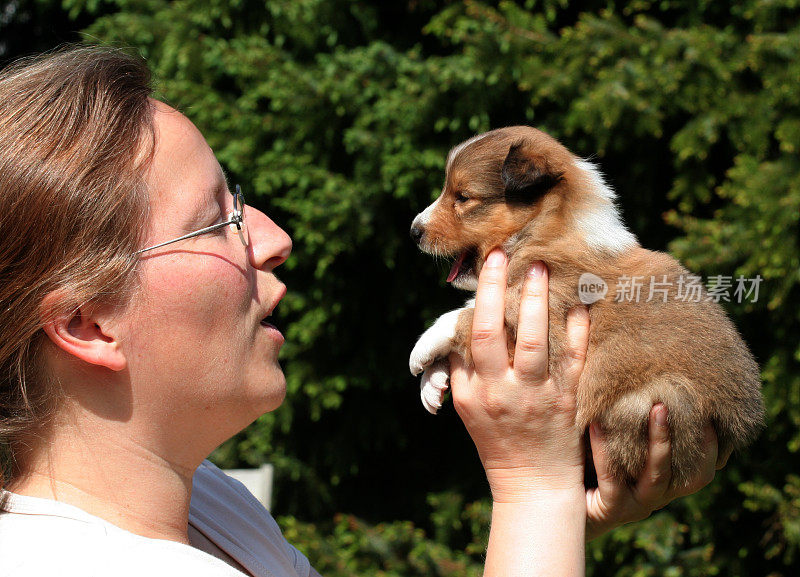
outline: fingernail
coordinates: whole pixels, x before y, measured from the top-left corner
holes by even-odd
[[[655,421],[657,425],[663,427],[667,426],[667,409],[663,406],[656,408]]]
[[[489,253],[486,261],[486,265],[493,268],[500,267],[504,264],[505,260],[505,255],[500,249],[496,249]]]
[[[539,261],[535,261],[532,267],[529,272],[529,275],[533,277],[540,277],[544,276],[546,270],[543,262]]]

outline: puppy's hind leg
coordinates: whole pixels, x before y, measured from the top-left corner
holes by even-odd
[[[667,407],[671,447],[671,486],[680,487],[687,485],[701,455],[703,436],[703,428],[706,418],[690,383],[685,377],[678,375],[665,375],[623,395],[601,417],[600,422],[607,445],[607,453],[610,472],[613,476],[630,484],[634,484],[644,470],[649,444],[648,428],[650,411],[653,405],[661,402]]]

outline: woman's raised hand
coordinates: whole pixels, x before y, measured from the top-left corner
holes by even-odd
[[[589,319],[585,307],[578,307],[569,312],[567,325],[568,355],[558,374],[548,374],[548,284],[546,267],[539,261],[531,270],[522,291],[518,331],[513,366],[509,359],[504,323],[506,279],[506,259],[501,251],[495,250],[488,257],[480,276],[476,300],[471,343],[474,367],[466,367],[460,357],[451,354],[451,379],[454,404],[475,443],[488,478],[495,501],[524,499],[528,491],[582,487],[584,462],[583,433],[575,424],[577,382],[583,368],[588,341]]]
[[[450,355],[452,392],[455,406],[475,443],[487,475],[495,502],[519,502],[548,491],[583,487],[584,450],[583,432],[575,426],[577,384],[583,368],[588,344],[589,316],[584,306],[569,311],[567,326],[567,356],[554,375],[548,373],[548,280],[546,267],[538,262],[531,270],[521,294],[519,323],[513,364],[509,362],[504,320],[507,261],[503,253],[496,249],[488,258],[481,272],[476,300],[471,344],[474,367],[467,367],[459,355]],[[592,451],[599,487],[585,491],[586,537],[591,539],[627,522],[643,519],[675,498],[696,492],[713,480],[715,470],[723,467],[728,455],[719,455],[713,427],[706,425],[704,449],[694,478],[687,487],[676,489],[670,483],[671,449],[665,407],[657,404],[650,412],[650,445],[645,469],[636,484],[630,487],[610,476],[607,470],[603,435],[596,423],[590,427]]]
[[[563,367],[554,376],[548,372],[548,288],[546,267],[540,262],[530,271],[522,292],[517,339],[513,365],[509,360],[505,327],[506,257],[496,249],[489,256],[480,274],[471,337],[472,367],[467,367],[458,355],[451,355],[451,382],[454,404],[477,448],[491,488],[493,500],[492,518],[484,577],[509,577],[535,575],[579,576],[584,574],[584,544],[586,524],[586,500],[583,482],[583,434],[575,425],[576,402],[575,391],[583,367],[588,339],[588,313],[583,307],[569,312],[567,329],[569,353]]]

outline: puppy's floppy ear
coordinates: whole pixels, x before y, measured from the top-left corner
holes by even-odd
[[[507,199],[519,202],[534,202],[563,179],[563,172],[554,171],[543,156],[531,153],[526,147],[524,142],[520,142],[511,146],[502,166],[501,176],[505,189]]]

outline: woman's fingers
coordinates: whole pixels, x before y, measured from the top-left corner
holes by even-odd
[[[715,430],[709,422],[704,428],[703,456],[701,457],[701,461],[699,485],[696,490],[708,485],[714,479],[719,455],[718,439]]]
[[[495,249],[488,256],[479,276],[471,338],[471,350],[476,373],[483,377],[498,378],[508,371],[508,352],[505,329],[506,257],[501,250]]]
[[[449,355],[450,375],[450,383],[454,407],[462,420],[466,418],[472,406],[475,396],[474,386],[469,374],[470,370],[466,365],[462,357],[457,353],[454,352]]]
[[[688,482],[686,487],[680,487],[673,497],[685,496],[694,493],[698,491],[707,485],[714,479],[718,461],[718,446],[717,437],[713,427],[709,422],[704,427],[704,437],[701,451],[701,455],[697,463],[697,467],[693,476]]]
[[[589,428],[592,460],[595,468],[598,487],[587,490],[587,519],[589,523],[587,527],[587,539],[591,539],[604,533],[622,522],[622,509],[629,503],[625,502],[630,499],[630,492],[626,485],[612,476],[609,469],[606,441],[599,423],[592,423]]]
[[[559,383],[564,385],[566,390],[561,392],[575,393],[576,389],[585,364],[589,338],[590,323],[588,309],[584,306],[572,307],[567,316],[567,355]]]
[[[598,489],[590,490],[587,515],[594,523],[590,538],[597,536],[615,527],[625,523],[646,518],[652,511],[665,505],[670,499],[666,497],[671,477],[671,457],[666,407],[658,403],[651,409],[649,421],[649,447],[645,468],[634,488],[629,488],[626,483],[613,477],[610,472],[605,439],[598,423],[593,423],[589,429],[593,461],[598,482]]]
[[[610,472],[606,441],[599,423],[593,423],[589,429],[592,458],[596,473],[598,484],[598,489],[602,497],[602,501],[608,506],[620,501],[626,490],[625,484],[614,478]]]
[[[521,294],[520,308],[514,360],[514,370],[523,381],[541,384],[548,379],[548,328],[549,324],[548,309],[548,276],[546,266],[538,260],[530,270]]]
[[[669,500],[666,496],[669,489],[672,476],[671,471],[671,446],[668,422],[668,412],[666,407],[660,403],[652,406],[649,417],[649,445],[645,467],[634,488],[634,496],[643,508],[642,512],[645,517],[652,511],[665,505]]]
[[[686,486],[671,487],[671,448],[669,428],[667,421],[668,411],[664,405],[658,404],[651,408],[649,420],[649,447],[645,467],[635,486],[631,488],[610,476],[605,442],[599,424],[593,423],[590,428],[590,438],[593,458],[598,480],[598,488],[587,490],[587,539],[591,539],[625,523],[645,518],[677,497],[695,493],[713,480],[715,469],[720,459],[725,457],[719,457],[716,434],[710,424],[705,425],[703,447],[694,475]]]

